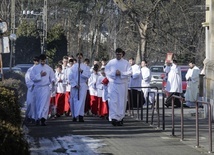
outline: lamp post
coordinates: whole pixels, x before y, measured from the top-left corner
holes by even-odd
[[[33,16],[38,16],[42,17],[42,18],[41,22],[42,20],[41,28],[38,29],[41,31],[40,37],[41,39],[41,54],[46,53],[46,48],[47,32],[47,0],[44,0],[44,4],[43,7],[42,12],[37,13],[35,12],[33,11],[35,10],[23,10],[23,14],[25,17],[26,18],[30,18],[28,19],[35,17]],[[37,25],[38,27],[38,22]]]
[[[4,80],[3,71],[3,66],[2,57],[2,53],[4,52],[3,49],[4,51],[3,44],[3,35],[6,31],[7,33],[7,23],[5,22],[0,18],[0,64],[1,70],[2,80]]]
[[[17,40],[16,34],[11,34],[9,37],[11,41],[11,45],[10,56],[10,72],[12,69],[12,63],[13,53],[15,53],[15,44],[16,38]]]

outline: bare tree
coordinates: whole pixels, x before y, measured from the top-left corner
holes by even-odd
[[[128,15],[136,25],[138,29],[140,37],[140,46],[139,50],[140,54],[139,55],[141,60],[145,58],[146,58],[146,35],[148,27],[149,22],[150,24],[150,19],[161,0],[152,1],[148,2],[142,1],[133,1],[129,0],[125,1],[121,0],[114,0],[115,4],[124,12],[127,12]],[[139,7],[140,5],[140,9]],[[145,10],[142,10],[143,9]]]

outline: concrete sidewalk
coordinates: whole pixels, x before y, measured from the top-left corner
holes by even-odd
[[[103,154],[108,155],[151,155],[155,154],[164,155],[195,155],[208,154],[209,147],[208,140],[208,124],[206,119],[200,119],[200,144],[201,148],[195,148],[196,143],[195,130],[195,124],[194,109],[184,109],[185,118],[184,125],[184,141],[180,141],[180,109],[176,108],[175,111],[175,136],[171,136],[171,109],[166,109],[165,112],[166,116],[165,118],[166,126],[165,131],[156,128],[157,122],[157,114],[154,115],[154,124],[152,126],[145,122],[145,110],[144,113],[144,121],[136,120],[136,110],[134,117],[126,116],[124,122],[124,126],[112,126],[107,120],[97,117],[87,116],[84,123],[72,122],[71,117],[62,116],[55,119],[49,119],[47,122],[47,126],[37,126],[30,124],[27,125],[28,133],[28,139],[31,144],[31,155],[56,155],[60,154],[91,155]],[[42,142],[45,138],[46,142]]]

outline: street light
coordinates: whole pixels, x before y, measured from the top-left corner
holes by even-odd
[[[39,25],[39,29],[36,30],[39,30],[40,34],[41,48],[41,54],[45,53],[46,49],[46,45],[47,33],[47,0],[44,0],[44,4],[42,12],[37,10],[36,11],[32,10],[23,10],[23,14],[26,19],[35,19],[36,21],[37,28]],[[37,18],[34,18],[35,17]]]
[[[16,34],[11,34],[9,37],[11,41],[11,45],[10,56],[10,72],[12,69],[12,62],[13,54],[15,51],[15,44],[16,38],[17,40]]]

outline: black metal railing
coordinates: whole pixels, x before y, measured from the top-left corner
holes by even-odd
[[[154,95],[154,96],[156,99],[155,103],[152,103],[152,110],[151,121],[151,125],[153,125],[154,113],[155,108],[157,112],[157,127],[160,128],[160,111],[159,113],[160,107],[160,95],[162,95],[163,96],[162,101],[162,129],[165,130],[165,115],[164,98],[164,93],[162,92],[158,92],[158,87],[150,86],[146,86],[148,87],[130,87],[131,94],[132,95],[128,97],[131,98],[131,103],[129,102],[129,113],[131,114],[132,113],[132,116],[134,116],[134,110],[132,107],[132,112],[131,113],[130,111],[130,106],[132,106],[133,108],[133,99],[132,90],[135,89],[140,89],[145,88],[156,89],[156,92],[149,91],[146,99],[147,103],[146,108],[146,123],[149,123],[149,96],[152,92]],[[140,119],[143,121],[143,104],[142,97],[144,97],[143,91],[141,90],[139,90],[137,96],[137,117],[138,121]],[[139,108],[140,106],[141,113],[141,117],[140,117]],[[139,95],[141,95],[141,101],[139,101]]]
[[[198,101],[194,102],[196,103],[196,147],[199,147],[199,118],[198,114],[199,104],[203,104],[207,105],[208,109],[208,121],[209,133],[208,137],[209,135],[209,149],[208,153],[211,153],[212,151],[212,125],[211,110],[211,104],[208,102]]]
[[[196,147],[200,147],[199,144],[199,113],[198,115],[199,104],[204,104],[208,106],[208,121],[209,135],[208,133],[209,141],[209,149],[208,153],[211,153],[212,151],[212,126],[211,109],[211,104],[208,102],[199,101],[195,101],[196,107]],[[181,139],[179,140],[183,141],[184,139],[184,117],[183,108],[184,98],[180,97],[182,96],[172,95],[172,135],[173,137],[175,132],[174,123],[175,121],[174,117],[175,119],[174,110],[174,102],[175,98],[180,99],[181,103]]]

